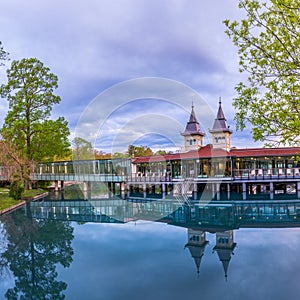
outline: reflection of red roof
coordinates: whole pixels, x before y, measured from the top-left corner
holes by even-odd
[[[197,150],[187,152],[171,154],[155,156],[139,157],[133,159],[133,163],[138,163],[157,162],[173,160],[195,159],[200,158],[223,157],[253,157],[276,156],[281,156],[300,155],[300,147],[278,148],[257,148],[241,149],[233,148],[229,151],[222,149],[213,149],[211,143]]]

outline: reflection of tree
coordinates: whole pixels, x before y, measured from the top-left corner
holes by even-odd
[[[31,218],[30,207],[31,206],[27,205],[27,217],[22,211],[18,211],[3,218],[7,235],[8,243],[7,248],[3,256],[15,277],[15,287],[8,290],[5,295],[7,299],[65,299],[62,293],[67,287],[67,283],[57,280],[56,264],[60,263],[63,267],[69,267],[72,261],[73,250],[71,244],[73,237],[73,229],[69,222],[61,222],[50,220],[35,220]]]

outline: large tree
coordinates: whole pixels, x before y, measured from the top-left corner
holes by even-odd
[[[3,138],[9,140],[30,159],[42,159],[61,155],[68,150],[69,145],[67,139],[69,132],[66,122],[62,117],[55,121],[49,121],[53,105],[60,103],[60,97],[54,94],[54,90],[58,87],[58,77],[51,72],[42,62],[35,58],[25,59],[18,61],[13,61],[10,68],[7,71],[8,82],[0,87],[0,95],[8,100],[9,104],[9,110],[4,122],[2,132]]]
[[[270,0],[266,2],[254,0],[239,0],[239,8],[245,12],[245,18],[240,21],[224,21],[227,28],[226,32],[238,48],[240,71],[248,75],[248,79],[236,85],[237,96],[234,100],[233,104],[237,111],[235,118],[237,123],[237,128],[243,130],[249,121],[252,125],[253,139],[264,141],[270,144],[300,145],[300,25],[300,0]]]

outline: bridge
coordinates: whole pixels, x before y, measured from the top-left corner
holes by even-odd
[[[59,185],[63,188],[65,182],[69,182],[84,183],[84,190],[87,191],[91,189],[91,184],[104,183],[108,185],[110,190],[115,194],[116,185],[121,192],[129,191],[131,194],[135,191],[140,191],[147,194],[151,193],[155,194],[158,188],[161,195],[178,193],[182,194],[184,193],[190,197],[196,199],[200,198],[204,194],[209,194],[215,200],[231,199],[234,194],[239,195],[239,200],[246,200],[256,195],[267,197],[272,200],[283,195],[292,198],[300,198],[300,176],[298,167],[265,169],[234,169],[229,173],[220,174],[216,173],[212,173],[209,177],[206,175],[197,175],[192,173],[188,176],[184,176],[187,162],[182,162],[181,171],[177,168],[176,170],[166,171],[167,166],[161,165],[155,172],[141,165],[137,170],[137,165],[130,159],[107,159],[105,160],[88,160],[44,163],[38,164],[31,168],[30,177],[32,181],[48,181],[55,182],[55,188],[58,189]],[[13,168],[5,167],[0,167],[0,181],[8,180],[13,172]],[[194,169],[198,168],[193,161]]]

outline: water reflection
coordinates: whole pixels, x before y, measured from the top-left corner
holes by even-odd
[[[262,231],[263,228],[283,228],[300,227],[300,201],[270,201],[211,203],[203,205],[199,202],[192,205],[183,204],[173,199],[152,201],[132,199],[128,200],[114,199],[73,200],[56,196],[39,202],[30,202],[24,209],[1,218],[7,242],[1,257],[2,266],[8,265],[14,277],[14,286],[9,288],[4,295],[8,299],[54,299],[63,299],[65,294],[70,300],[80,295],[92,299],[118,299],[119,297],[135,299],[162,299],[161,293],[155,298],[151,287],[156,286],[162,290],[172,285],[172,294],[163,293],[164,297],[176,299],[184,297],[196,296],[201,286],[205,300],[224,297],[224,286],[216,281],[218,291],[208,291],[204,285],[211,283],[212,269],[217,266],[218,274],[222,274],[222,279],[236,289],[234,293],[238,294],[239,289],[249,289],[264,278],[265,264],[269,268],[289,271],[300,267],[293,259],[293,268],[288,264],[289,254],[280,256],[287,262],[283,266],[273,265],[273,260],[281,254],[274,254],[275,248],[279,251],[286,246],[285,231],[278,236],[272,231]],[[300,243],[296,241],[300,231],[289,233],[290,243],[294,240],[294,252],[300,251]],[[144,230],[138,231],[138,225],[145,221],[155,228],[150,231]],[[253,262],[264,257],[262,249],[271,254],[261,263],[261,267]],[[176,285],[184,282],[190,291],[176,291]],[[253,266],[257,275],[257,279],[252,278],[245,273]],[[99,284],[104,291],[101,297],[91,291],[98,288]],[[89,280],[76,280],[75,274],[83,274]],[[280,280],[268,268],[270,280]],[[191,280],[205,274],[200,283]],[[144,295],[143,287],[150,289],[149,295]],[[238,247],[242,248],[232,259]],[[117,281],[119,291],[113,288]],[[244,286],[238,286],[242,279]],[[135,289],[135,296],[129,288]],[[244,261],[252,262],[247,266]],[[272,239],[278,238],[277,244]],[[298,286],[293,286],[295,292]],[[237,234],[241,238],[236,240]],[[165,281],[167,276],[170,282]],[[250,229],[255,231],[242,231]]]
[[[72,262],[73,251],[71,244],[73,237],[73,229],[69,222],[59,222],[49,219],[40,220],[32,218],[29,202],[26,208],[26,213],[20,211],[1,217],[1,220],[5,234],[6,246],[4,251],[1,256],[1,265],[3,269],[8,266],[14,277],[15,286],[8,289],[4,296],[8,299],[64,299],[63,291],[67,288],[67,283],[57,280],[56,264],[60,264],[64,267],[69,267]]]

